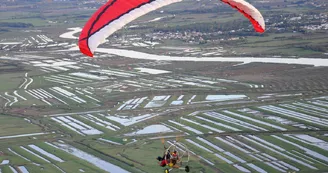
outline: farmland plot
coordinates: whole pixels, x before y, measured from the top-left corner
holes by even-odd
[[[110,163],[94,156],[78,149],[72,146],[66,144],[56,143],[51,144],[49,143],[52,146],[56,148],[66,152],[77,157],[90,163],[105,171],[110,172],[115,172],[126,173],[130,173],[124,169]]]
[[[161,125],[157,124],[155,125],[151,125],[144,128],[135,132],[129,133],[131,134],[126,134],[127,136],[140,135],[148,134],[163,133],[169,133],[174,131],[172,130],[168,127],[164,125]]]
[[[169,71],[156,69],[146,68],[134,68],[137,70],[142,73],[155,74],[159,74],[172,73]]]
[[[319,162],[316,162],[317,164],[309,160],[305,157],[297,154],[297,155],[292,153],[286,149],[281,147],[286,145],[282,144],[283,143],[278,143],[277,140],[273,140],[272,137],[270,141],[265,140],[265,139],[250,135],[245,135],[247,136],[240,136],[244,139],[247,140],[272,152],[277,154],[279,157],[283,157],[288,159],[292,161],[295,165],[293,166],[296,167],[296,164],[303,168],[303,169],[307,168],[308,169],[316,170],[318,169],[317,167]],[[277,136],[273,135],[270,136],[279,139],[283,139]],[[314,151],[310,150],[312,151],[306,154],[312,153],[310,154],[313,154]],[[291,169],[294,167],[289,166],[287,166]],[[276,141],[277,142],[272,143],[272,141]],[[308,150],[308,149],[303,148],[303,149]],[[289,143],[287,141],[283,141]],[[284,164],[282,165],[287,165],[285,164]],[[280,144],[278,145],[275,144]]]
[[[161,79],[158,80],[154,79],[150,80],[150,79],[139,78],[138,80],[145,85],[151,87],[160,88],[164,89],[162,88],[175,88],[182,87],[182,85],[178,84],[173,84],[166,81],[162,81]]]
[[[259,150],[255,149],[253,145],[251,146],[246,144],[238,139],[230,137],[226,137],[226,139],[225,139],[217,137],[215,138],[234,148],[261,162],[273,168],[277,171],[281,171],[284,172],[288,170],[299,171],[299,168],[289,164],[284,161],[278,159],[273,156],[266,153],[260,152]],[[285,151],[285,150],[277,146],[267,142],[261,146],[268,145],[275,148],[279,150]],[[259,138],[255,137],[254,138],[262,141],[263,142],[264,141]],[[246,164],[249,166],[253,167],[253,165]]]
[[[60,158],[48,152],[37,146],[33,144],[30,145],[28,145],[28,147],[47,157],[47,158],[51,158],[53,160],[57,162],[63,162],[65,161]]]
[[[95,165],[88,162],[89,161],[84,161],[84,159],[77,159],[80,157],[76,157],[73,153],[72,155],[70,150],[70,152],[63,151],[61,148],[59,148],[56,142],[53,143],[47,142],[43,143],[37,144],[39,145],[37,146],[48,152],[52,154],[54,154],[62,159],[64,158],[65,159],[64,162],[58,162],[56,163],[57,167],[61,169],[63,173],[68,172],[66,173],[73,172],[84,172],[107,172],[103,170]]]
[[[243,115],[229,111],[226,110],[224,111],[223,112],[233,116],[236,117],[243,119],[245,119],[259,124],[270,127],[276,129],[284,131],[288,130],[287,129],[273,124],[269,123],[253,118]]]
[[[21,158],[29,162],[30,162],[35,165],[39,166],[41,165],[33,162],[29,159],[14,151],[10,148],[8,148],[8,151]]]
[[[328,142],[325,141],[309,135],[297,134],[292,135],[292,134],[289,135],[287,134],[284,135],[287,136],[291,138],[295,139],[304,143],[315,146],[324,150],[328,151]]]
[[[58,117],[52,117],[51,119],[55,121],[65,127],[79,134],[84,136],[85,135],[95,135],[102,134],[104,133],[100,131],[80,121],[69,116],[62,116]]]
[[[29,63],[33,66],[38,67],[45,72],[51,73],[52,72],[63,72],[71,70],[76,70],[81,68],[77,62],[75,62],[68,60],[60,59],[56,59],[58,60],[48,60],[36,61],[32,61]],[[53,59],[55,59],[54,57]]]
[[[326,104],[323,104],[317,101],[318,102],[312,102],[314,101],[308,103],[313,103],[311,104],[302,103],[298,102],[292,104],[295,105],[296,105],[307,108],[318,111],[324,112],[328,112],[328,109],[320,107],[321,106],[323,106]],[[319,105],[319,106],[315,106],[315,105]]]
[[[98,117],[91,114],[83,114],[85,115],[81,115],[79,116],[94,123],[98,125],[114,131],[120,130],[120,127],[117,126],[108,121],[106,121],[102,119],[98,118]]]
[[[26,168],[25,166],[19,166],[17,167],[21,173],[29,173],[29,172]]]
[[[189,131],[194,133],[197,134],[202,134],[204,133],[196,129],[180,123],[172,120],[169,120],[167,121],[176,127],[180,129],[181,128],[182,128]]]
[[[228,129],[234,131],[241,131],[240,129],[230,126],[229,125],[214,121],[203,117],[197,116],[194,117],[204,122],[206,122],[210,124],[214,124],[214,125],[222,127],[226,129]]]
[[[162,96],[154,96],[152,100],[146,105],[145,106],[144,108],[150,108],[161,107],[165,105],[167,101],[171,96],[172,95],[166,95]]]
[[[55,87],[51,88],[48,89],[38,88],[39,89],[15,90],[13,94],[6,92],[4,94],[0,94],[0,98],[3,98],[5,101],[4,107],[10,106],[31,105],[39,105],[39,104],[51,106],[60,104],[69,105],[69,103],[65,101],[59,96],[63,96],[68,99],[78,103],[86,103],[87,101],[81,98],[75,94],[64,89],[59,87]],[[76,90],[76,92],[84,96],[91,101],[101,102],[101,101],[89,95],[93,95],[93,93],[83,90],[81,91],[87,92],[87,94]],[[55,93],[50,92],[50,91],[52,91]]]
[[[204,87],[221,88],[217,86],[219,85],[217,84],[224,83],[229,83],[241,85],[245,86],[249,88],[264,88],[264,85],[260,85],[254,84],[245,83],[237,81],[224,79],[212,78],[201,76],[193,76],[181,75],[177,75],[179,76],[174,76],[174,78],[171,82],[175,83],[179,83],[185,85],[189,85],[193,86]],[[163,77],[162,80],[164,79]]]
[[[151,61],[149,62],[145,62],[135,63],[129,64],[127,65],[133,66],[148,67],[154,67],[164,65],[169,65],[172,63],[168,61]]]
[[[24,159],[23,160],[13,159],[15,161],[11,165],[17,169],[17,171],[27,171],[32,173],[35,172],[40,172],[41,170],[47,172],[63,172],[61,173],[77,172],[82,170],[88,172],[106,172],[101,169],[85,161],[77,159],[75,156],[65,152],[60,149],[55,145],[47,142],[43,143],[44,142],[36,144],[32,144],[25,146],[21,146],[19,147],[15,146],[12,148],[8,148],[9,153],[15,154],[9,158],[14,158],[14,155]],[[19,166],[23,164],[25,166]]]
[[[195,127],[202,128],[207,129],[205,130],[210,130],[209,133],[215,132],[220,133],[224,132],[224,131],[208,125],[204,123],[205,124],[200,123],[196,121],[191,120],[186,118],[181,117],[180,119],[195,126]]]
[[[6,101],[4,105],[5,107],[9,106],[13,106],[14,104],[19,102],[20,101],[24,101],[27,99],[18,94],[16,90],[13,93],[13,94],[6,92],[2,95],[0,95],[0,97],[4,99],[5,101],[6,99]]]
[[[35,135],[41,132],[41,128],[33,124],[29,123],[23,119],[21,118],[14,117],[2,115],[0,113],[0,138],[2,137],[6,137],[8,138],[9,136],[14,137],[20,137],[16,135],[22,135],[35,134]]]
[[[6,136],[1,136],[0,139],[5,139],[18,138],[25,137],[36,136],[48,134],[49,133],[45,133],[41,132],[42,133],[37,133],[23,134],[16,135]]]
[[[49,153],[34,145],[29,145],[32,149],[33,147],[33,151],[22,146],[20,148],[24,150],[28,153],[46,162],[46,163],[51,165],[60,171],[60,172],[65,173],[62,169],[57,166],[50,161],[45,158],[45,156],[46,156],[57,159],[59,158],[55,156],[54,155]],[[28,170],[24,167],[23,167],[22,171],[26,171]],[[38,152],[37,154],[36,151],[38,151]],[[41,153],[41,155],[39,154],[38,153]],[[61,161],[63,162],[62,159]]]
[[[181,79],[166,78],[162,77],[158,77],[155,79],[162,81],[166,81],[172,83],[188,86],[194,86],[208,88],[218,88],[215,86],[210,85],[206,84],[203,84],[199,82],[194,82],[188,81]]]
[[[123,145],[121,143],[115,142],[107,139],[101,138],[100,138],[97,140],[105,142],[116,145]]]
[[[179,105],[183,105],[184,101],[182,100],[184,96],[185,95],[180,95],[177,99],[171,102],[170,105],[174,105],[175,106]]]
[[[135,109],[147,99],[149,97],[141,97],[143,98],[139,98],[131,99],[122,104],[119,108],[117,108],[118,111],[123,110],[129,110],[133,109],[131,110]]]
[[[62,88],[58,87],[53,87],[49,89],[56,93],[67,98],[72,100],[80,104],[82,103],[86,103],[86,101],[82,99],[73,93],[70,92]]]
[[[233,167],[229,167],[230,172],[234,168],[240,170],[238,171],[247,172],[251,172],[252,169],[254,169],[258,172],[263,173],[267,171],[263,170],[265,169],[260,167],[253,163],[247,163],[247,161],[240,157],[228,151],[221,148],[215,144],[205,139],[200,137],[196,137],[197,141],[200,141],[198,142],[194,141],[196,140],[186,139],[188,143],[188,145],[192,145],[193,148],[197,148],[203,151],[205,151],[211,155],[213,155],[214,160],[220,160],[220,162],[224,162],[232,166]],[[235,141],[239,142],[238,144],[243,146],[240,147],[224,139],[220,138],[216,138],[222,142],[222,141],[231,145],[237,149],[241,150],[245,154],[250,154],[249,150],[250,151],[255,152],[260,152],[255,149],[251,147],[236,140]],[[246,146],[249,151],[247,151],[244,149]],[[244,166],[248,166],[248,168],[246,167]],[[205,144],[206,146],[203,145]]]
[[[275,135],[270,135],[273,137],[279,140],[289,144],[298,148],[304,151],[306,155],[308,155],[313,158],[314,158],[319,161],[319,160],[324,162],[327,163],[328,163],[328,157],[324,155],[317,152],[313,150],[307,148],[295,143],[288,139],[280,137]],[[285,135],[285,136],[290,138],[290,136],[289,135]]]
[[[117,115],[114,116],[110,115],[104,117],[107,118],[112,121],[114,121],[124,126],[129,126],[146,120],[149,119],[153,118],[159,115],[171,112],[173,110],[166,110],[166,111],[159,113],[154,113],[146,114],[138,116],[125,116],[117,114]]]
[[[66,102],[50,93],[44,89],[34,89],[30,90],[25,90],[25,92],[36,99],[37,99],[45,103],[50,106],[52,106],[51,102],[55,100],[56,100],[63,104],[68,105]]]
[[[110,70],[100,69],[98,70],[93,70],[89,71],[92,73],[103,74],[101,75],[111,76],[120,77],[127,78],[139,76],[139,73],[125,72],[127,71],[117,70]]]
[[[303,113],[298,112],[275,106],[271,105],[267,105],[269,106],[260,106],[259,108],[263,110],[271,112],[282,115],[283,116],[289,117],[301,120],[301,121],[305,121],[309,123],[319,125],[319,127],[326,127],[328,124],[328,119],[323,118],[319,118],[315,116],[310,115]]]
[[[105,80],[109,79],[109,77],[104,75],[100,76],[101,75],[96,75],[84,72],[76,72],[72,73],[69,73],[69,75],[79,77],[86,79],[93,80]]]
[[[259,117],[263,117],[265,119],[273,121],[277,123],[279,123],[285,126],[285,125],[289,125],[286,128],[290,128],[289,126],[295,127],[296,128],[305,129],[320,130],[317,127],[302,123],[298,121],[288,119],[277,116],[266,112],[266,113],[251,109],[247,108],[243,108],[245,109],[241,109],[238,111],[249,113]],[[301,110],[297,107],[295,110],[294,106],[286,104],[282,104],[284,105],[278,105],[295,111]],[[307,110],[305,111],[301,111],[304,112],[308,112],[311,110]]]
[[[218,120],[225,123],[232,124],[238,129],[241,128],[256,131],[267,131],[267,129],[263,128],[247,122],[240,120],[236,118],[233,118],[229,116],[221,114],[222,113],[214,112],[206,112],[202,114],[210,118]]]
[[[6,97],[5,97],[1,95],[0,96],[2,98],[6,101],[4,105],[4,107],[7,107],[12,101]]]
[[[98,98],[97,100],[95,97],[92,97],[95,96],[96,95],[92,92],[88,91],[89,89],[94,90],[94,88],[90,87],[84,88],[80,88],[76,87],[74,88],[67,86],[63,86],[66,88],[70,90],[73,94],[82,96],[85,98],[81,98],[82,100],[86,99],[88,99],[84,101],[89,102],[96,102],[100,103],[101,102]],[[90,95],[94,95],[92,96]]]
[[[24,101],[28,100],[27,99],[21,95],[17,93],[19,92],[16,90],[12,93],[16,96],[18,97],[16,98],[19,98]]]
[[[168,84],[167,84],[159,82],[152,80],[140,78],[136,79],[138,80],[125,80],[121,81],[122,83],[126,85],[131,86],[138,88],[148,89],[157,88],[162,89],[167,88],[172,85]]]
[[[57,75],[44,76],[44,79],[48,81],[61,84],[66,85],[73,84],[84,83],[89,82],[89,83],[93,81],[94,80],[86,79],[81,77],[77,77],[66,75],[59,74]]]
[[[198,82],[206,84],[210,84],[213,85],[218,83],[220,82],[209,79],[205,77],[197,76],[183,76],[179,78],[187,81],[196,82]]]
[[[11,166],[9,166],[10,170],[14,173],[19,173],[15,170],[17,169],[15,169]]]
[[[29,85],[31,85],[33,81],[33,78],[28,78],[27,75],[28,77],[28,73],[25,73],[24,80],[24,82],[17,88],[27,89]]]
[[[313,110],[303,107],[290,104],[279,104],[279,106],[283,106],[282,107],[290,109],[295,111],[299,111],[310,114],[317,116],[324,117],[328,117],[328,115],[325,113],[314,110]]]
[[[308,101],[309,103],[323,107],[326,107],[320,110],[322,110],[326,112],[327,112],[328,109],[326,109],[328,106],[328,102],[327,101],[318,100],[314,101]]]
[[[8,151],[16,156],[23,158],[25,162],[29,162],[36,166],[46,165],[51,164],[51,162],[45,158],[43,157],[45,156],[40,155],[35,151],[24,146],[13,146],[10,148],[8,148]]]

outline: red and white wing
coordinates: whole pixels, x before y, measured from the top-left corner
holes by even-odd
[[[108,2],[95,12],[85,25],[80,35],[79,42],[79,47],[81,52],[86,55],[92,57],[94,52],[99,45],[104,42],[105,39],[116,31],[120,29],[125,25],[139,17],[152,11],[167,5],[178,2],[183,0],[109,0]],[[221,1],[230,5],[231,7],[235,8],[249,19],[257,32],[265,32],[265,23],[263,18],[260,12],[253,6],[247,2],[243,0],[221,0]]]
[[[265,31],[265,22],[262,15],[254,6],[247,2],[243,0],[220,0],[223,2],[228,4],[232,7],[236,9],[246,17],[249,19],[253,26],[255,30],[256,31],[262,33]]]
[[[103,43],[105,39],[116,31],[120,29],[125,25],[139,17],[152,11],[162,7],[173,3],[183,1],[181,0],[109,0],[108,2],[95,12],[91,18],[87,22],[82,31],[80,35],[79,42],[79,48],[82,53],[93,58],[93,54],[99,44]]]

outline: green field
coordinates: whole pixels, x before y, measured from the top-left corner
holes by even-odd
[[[41,132],[41,128],[39,126],[32,124],[31,124],[22,118],[12,117],[13,116],[4,115],[0,114],[0,136],[6,136],[15,135],[32,133],[36,133]]]

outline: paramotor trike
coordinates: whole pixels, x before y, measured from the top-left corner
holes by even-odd
[[[159,162],[160,166],[164,167],[168,166],[170,168],[166,168],[164,171],[164,173],[168,173],[173,170],[183,170],[187,172],[191,171],[190,170],[190,167],[188,166],[190,155],[190,153],[187,147],[187,146],[180,142],[175,141],[173,142],[167,141],[167,142],[169,145],[169,147],[165,147],[165,143],[164,146],[164,153],[163,157],[158,156],[157,159]]]

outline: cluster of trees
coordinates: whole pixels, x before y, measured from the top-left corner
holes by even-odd
[[[9,32],[9,30],[7,29],[0,28],[0,33],[3,32]]]
[[[0,30],[2,26],[2,29],[6,27],[9,28],[26,28],[33,27],[33,24],[28,23],[16,22],[0,22]]]
[[[322,45],[314,44],[308,44],[300,47],[306,50],[309,50],[317,52],[326,52],[328,45],[328,44],[320,44]]]
[[[26,28],[33,27],[33,24],[28,23],[16,22],[0,22],[0,33],[9,32],[10,30],[10,28]]]

